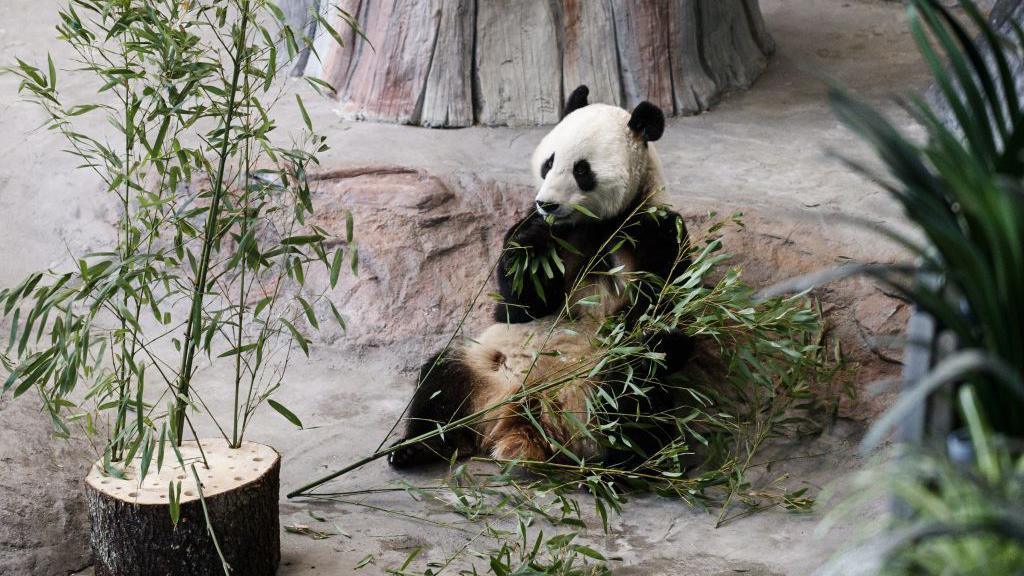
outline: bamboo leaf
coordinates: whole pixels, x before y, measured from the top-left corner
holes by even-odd
[[[283,405],[272,399],[267,399],[268,404],[276,411],[297,427],[301,429],[303,426],[300,419],[296,415]]]
[[[343,250],[339,247],[335,252],[330,268],[330,284],[331,288],[335,288],[339,279],[341,266],[343,261]]]
[[[308,358],[309,355],[309,351],[307,339],[297,330],[293,324],[286,319],[282,318],[281,321],[284,324],[291,334],[294,340],[295,340]]]
[[[319,325],[317,320],[316,315],[311,305],[305,299],[298,295],[297,298],[304,311],[307,320],[311,326],[315,329],[319,329]]]
[[[299,94],[296,93],[295,96],[302,118],[308,130],[312,131],[313,129],[312,123],[308,113]]]

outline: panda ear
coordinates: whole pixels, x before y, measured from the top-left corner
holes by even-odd
[[[580,85],[571,93],[566,102],[565,108],[563,112],[563,118],[572,112],[588,105],[589,88],[585,85]]]
[[[649,102],[643,101],[634,108],[628,123],[628,128],[643,138],[645,142],[650,142],[658,140],[663,135],[665,124],[665,118],[664,114],[660,108]]]

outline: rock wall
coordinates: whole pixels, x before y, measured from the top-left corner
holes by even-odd
[[[329,296],[349,323],[346,335],[333,328],[322,329],[318,336],[324,343],[352,348],[388,348],[404,370],[416,370],[428,355],[438,350],[461,326],[468,337],[490,323],[494,267],[504,233],[530,206],[534,191],[524,186],[509,186],[470,176],[442,177],[407,168],[378,166],[343,170],[322,174],[316,187],[319,227],[344,237],[346,211],[352,210],[360,259],[358,277],[346,274]],[[826,285],[813,292],[827,318],[829,342],[839,341],[847,366],[839,385],[862,389],[873,382],[899,375],[900,338],[910,312],[907,304],[866,278],[858,277]],[[744,227],[726,228],[724,245],[750,285],[760,287],[848,262],[827,248],[827,241],[787,224],[749,212],[743,216]],[[844,402],[842,414],[864,421],[882,411],[889,397],[861,394],[856,400]],[[693,236],[698,234],[708,219],[706,211],[682,211]],[[327,286],[322,272],[313,285]]]
[[[329,296],[347,321],[346,333],[335,327],[323,327],[318,336],[324,343],[360,347],[391,347],[410,369],[448,338],[465,316],[469,333],[483,327],[490,318],[493,287],[491,269],[498,256],[505,229],[523,214],[533,200],[530,190],[483,181],[473,176],[439,177],[422,171],[393,167],[361,167],[320,174],[314,187],[317,212],[315,223],[334,235],[344,237],[348,210],[353,214],[356,244],[359,252],[358,275],[344,274]],[[327,280],[323,271],[310,271],[306,278],[325,288]],[[330,311],[324,308],[324,318],[330,317]]]
[[[0,576],[54,576],[66,574],[89,565],[91,556],[88,539],[88,520],[84,497],[84,479],[89,467],[92,452],[84,439],[66,441],[53,438],[48,418],[39,409],[38,400],[31,391],[13,402],[8,398],[0,398]]]

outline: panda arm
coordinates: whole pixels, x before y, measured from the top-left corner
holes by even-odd
[[[635,224],[627,228],[626,232],[634,241],[633,249],[636,270],[654,275],[666,282],[682,273],[690,265],[691,259],[680,251],[688,250],[688,239],[685,224],[678,213],[664,208],[656,212],[642,214]],[[677,328],[650,336],[649,345],[653,351],[665,353],[665,364],[660,371],[662,375],[672,373],[682,368],[688,360],[692,350],[692,339]],[[642,279],[636,287],[635,297],[625,312],[624,321],[627,327],[632,328],[649,309],[657,297],[660,286]]]
[[[633,241],[633,255],[636,270],[652,274],[665,281],[671,281],[670,276],[676,276],[684,271],[691,261],[687,256],[680,259],[680,251],[687,249],[688,237],[684,221],[679,214],[666,208],[660,208],[654,212],[645,212],[639,215],[636,221],[627,227],[625,232]]]
[[[516,272],[529,258],[532,263],[537,258],[547,258],[554,243],[549,226],[539,214],[532,213],[514,225],[506,234],[497,270],[497,282],[501,300],[495,308],[494,317],[497,322],[518,323],[526,322],[552,314],[563,305],[565,297],[564,290],[565,282],[563,272],[550,262],[548,267],[539,266],[535,273],[520,271],[520,286],[516,285]]]

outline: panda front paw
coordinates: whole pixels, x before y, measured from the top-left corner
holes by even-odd
[[[541,215],[535,214],[520,222],[510,230],[510,234],[506,240],[506,245],[511,241],[523,247],[537,249],[547,246],[551,241],[551,228]]]

